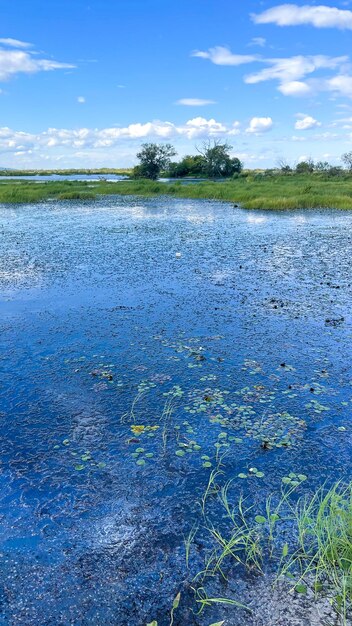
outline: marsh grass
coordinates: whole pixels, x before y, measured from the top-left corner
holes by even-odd
[[[316,595],[322,592],[328,597],[345,625],[352,603],[352,483],[345,485],[338,483],[329,489],[321,487],[314,493],[297,498],[297,486],[284,487],[278,496],[268,495],[263,514],[257,514],[254,504],[248,505],[241,495],[234,506],[230,501],[229,491],[234,481],[227,482],[220,490],[212,491],[215,480],[220,475],[214,470],[211,474],[202,501],[202,509],[204,516],[204,528],[208,534],[208,550],[205,560],[205,567],[193,579],[201,585],[196,591],[196,601],[200,603],[202,608],[217,601],[208,599],[204,586],[207,578],[219,575],[227,581],[235,565],[263,573],[269,563],[271,571],[277,571],[276,582],[283,579],[290,582],[292,591],[305,594],[310,587]],[[221,510],[212,508],[212,522],[207,515],[205,506],[211,492],[216,493]],[[224,521],[223,509],[226,513]]]
[[[298,538],[297,546],[281,567],[281,574],[299,575],[298,584],[313,578],[315,591],[328,586],[333,592],[333,599],[346,624],[346,614],[351,605],[352,597],[352,483],[346,486],[338,483],[327,491],[321,487],[313,496],[300,498],[297,504],[292,510],[292,516],[296,526]]]
[[[210,181],[182,184],[181,182],[167,183],[144,180],[131,180],[116,182],[94,181],[55,181],[39,183],[32,181],[0,181],[0,202],[4,203],[37,202],[49,199],[91,199],[100,195],[118,194],[123,195],[137,195],[147,197],[162,195],[184,198],[218,200],[232,202],[248,209],[274,210],[316,208],[352,209],[352,175],[333,178],[321,174],[309,175],[258,177],[251,175],[221,182]]]

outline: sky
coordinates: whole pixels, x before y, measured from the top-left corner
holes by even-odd
[[[144,142],[173,143],[180,159],[184,154],[195,154],[204,141],[220,139],[232,146],[231,155],[239,157],[247,168],[275,167],[280,163],[291,165],[308,158],[340,165],[342,154],[352,149],[352,0],[314,1],[283,3],[271,0],[176,0],[15,0],[0,0],[0,167],[31,168],[129,167],[137,163],[136,154]]]

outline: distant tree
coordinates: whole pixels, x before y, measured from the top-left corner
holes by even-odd
[[[346,153],[341,156],[341,159],[344,164],[349,171],[352,171],[352,151]]]
[[[314,166],[314,170],[318,172],[327,172],[331,169],[331,165],[326,161],[322,162],[323,161],[318,161]]]
[[[308,161],[302,161],[297,164],[295,169],[297,173],[301,174],[306,173],[312,173],[314,170],[314,162],[310,159],[306,160]]]
[[[197,149],[204,161],[204,174],[210,178],[219,177],[225,177],[233,175],[235,173],[240,173],[243,167],[241,161],[237,158],[231,158],[229,153],[232,148],[232,146],[227,143],[223,143],[219,140],[215,140],[212,142],[208,141],[203,143],[201,148],[197,147]]]
[[[140,162],[140,164],[134,168],[134,176],[140,178],[146,178],[156,180],[159,176],[161,171],[166,169],[169,166],[171,158],[177,154],[174,148],[171,144],[164,144],[146,143],[142,145],[140,152],[136,155]]]
[[[292,168],[291,167],[284,157],[280,157],[277,161],[277,164],[280,169],[281,172],[285,174],[291,173],[292,172]]]

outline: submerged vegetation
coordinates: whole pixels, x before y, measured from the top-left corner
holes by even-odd
[[[165,195],[182,198],[228,201],[249,209],[266,209],[325,208],[352,209],[352,176],[348,173],[340,173],[337,177],[324,173],[286,175],[261,172],[257,173],[248,171],[231,179],[227,179],[221,182],[205,181],[194,183],[152,181],[143,179],[113,182],[101,181],[54,181],[46,182],[18,181],[0,181],[0,202],[5,203],[37,202],[52,199],[60,200],[81,199],[91,200],[100,195],[112,194],[150,196]]]

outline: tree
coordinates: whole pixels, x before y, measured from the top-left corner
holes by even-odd
[[[192,155],[186,155],[180,162],[176,162],[170,163],[168,170],[168,176],[176,178],[180,177],[193,176],[202,176],[204,173],[204,168],[205,164],[204,160],[202,156],[198,154],[194,156]]]
[[[136,155],[140,162],[138,166],[134,168],[134,177],[146,178],[156,180],[159,176],[161,171],[165,169],[169,166],[171,157],[175,156],[176,152],[174,148],[171,144],[164,144],[146,143],[142,145],[140,152]]]
[[[242,162],[237,158],[231,158],[229,152],[233,147],[227,143],[223,143],[219,140],[215,140],[212,142],[208,141],[203,143],[202,147],[197,149],[204,161],[204,174],[210,178],[230,176],[236,173],[240,173],[242,169]]]
[[[341,159],[344,164],[349,171],[352,171],[352,151],[346,153],[341,156]]]
[[[310,159],[306,160],[308,161],[303,161],[299,162],[296,166],[296,173],[300,174],[304,174],[311,173],[314,171],[314,162]]]
[[[330,168],[331,170],[331,165],[326,161],[318,161],[315,165],[314,167],[315,171],[320,172],[329,172]]]

